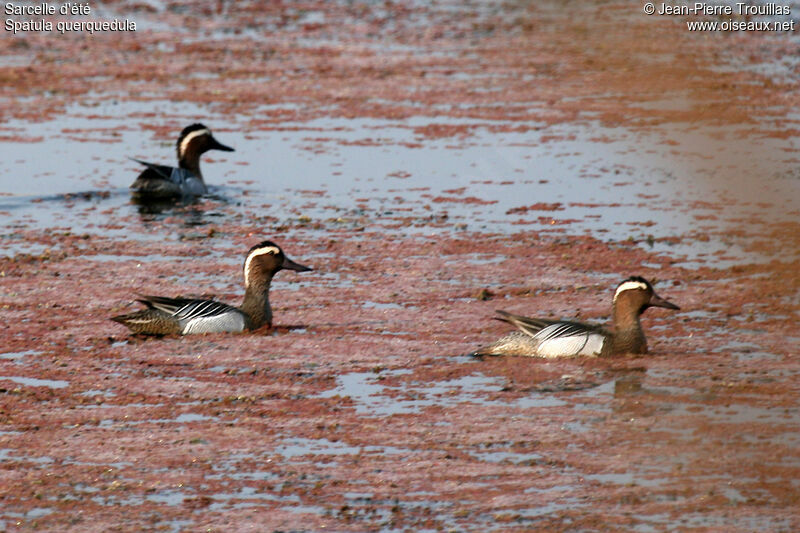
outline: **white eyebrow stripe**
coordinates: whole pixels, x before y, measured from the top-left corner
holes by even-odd
[[[211,135],[210,131],[208,128],[194,131],[186,135],[182,140],[180,146],[180,154],[183,155],[190,142],[195,138],[206,134]]]
[[[616,291],[614,296],[613,301],[615,301],[619,295],[623,292],[627,290],[632,290],[636,289],[643,290],[647,290],[647,286],[645,283],[637,281],[626,281],[619,286]]]
[[[249,286],[249,273],[251,261],[256,257],[261,255],[268,254],[273,254],[277,255],[280,253],[280,249],[274,246],[267,246],[269,247],[260,248],[250,253],[247,258],[244,267],[245,287]]]

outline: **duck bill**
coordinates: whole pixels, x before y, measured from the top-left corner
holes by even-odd
[[[213,149],[223,151],[231,152],[235,151],[234,149],[228,146],[222,144],[212,137],[211,140],[211,144],[209,148],[209,149]]]
[[[654,293],[651,298],[649,304],[650,307],[658,307],[675,310],[681,309],[676,305]]]
[[[296,272],[301,272],[312,271],[312,268],[295,262],[288,258],[289,257],[284,256],[283,262],[280,269],[285,269],[292,270]]]

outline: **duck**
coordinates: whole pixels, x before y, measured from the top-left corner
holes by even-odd
[[[160,199],[174,197],[189,197],[206,195],[208,191],[200,169],[200,158],[202,154],[210,150],[233,152],[234,149],[217,141],[209,128],[200,123],[196,123],[188,126],[181,131],[176,144],[178,163],[178,167],[155,164],[132,158],[130,159],[146,167],[139,175],[130,187],[137,198],[144,199]]]
[[[272,312],[269,300],[269,288],[274,275],[281,270],[291,270],[299,273],[311,271],[311,267],[300,264],[288,258],[279,246],[268,239],[250,248],[246,256],[243,267],[245,291],[244,302],[238,307],[211,299],[196,299],[141,295],[138,301],[146,308],[132,313],[112,317],[111,320],[124,325],[136,334],[162,336],[227,332],[238,333],[272,326]]]
[[[472,352],[474,356],[502,355],[525,356],[549,358],[583,356],[593,357],[626,354],[646,354],[648,349],[646,338],[640,323],[640,317],[649,307],[659,307],[679,311],[678,306],[656,294],[652,284],[641,276],[632,276],[621,282],[616,288],[612,303],[612,319],[613,329],[607,329],[599,325],[563,320],[532,318],[497,310],[499,316],[494,318],[514,326],[519,330],[503,337],[491,344]]]

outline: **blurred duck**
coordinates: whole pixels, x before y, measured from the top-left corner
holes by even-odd
[[[202,154],[210,150],[218,150],[230,152],[235,150],[218,142],[213,136],[210,130],[202,124],[196,123],[183,129],[178,139],[177,144],[178,167],[154,164],[136,159],[131,159],[147,167],[137,178],[131,186],[136,196],[143,200],[152,199],[160,199],[179,196],[198,196],[207,194],[207,189],[200,168],[200,158]]]

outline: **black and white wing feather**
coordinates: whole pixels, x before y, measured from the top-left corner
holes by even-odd
[[[576,355],[600,355],[608,338],[608,333],[599,326],[569,321],[529,318],[501,311],[497,312],[502,316],[498,319],[510,323],[527,335],[531,336],[536,343],[536,351],[538,355],[546,357],[556,357]]]
[[[506,322],[516,327],[524,333],[529,335],[534,336],[542,329],[554,323],[559,322],[556,320],[551,320],[525,317],[520,315],[516,315],[499,309],[497,312],[500,316],[495,318],[501,321]]]
[[[175,314],[176,318],[184,320],[188,320],[204,318],[212,318],[232,312],[237,312],[238,310],[232,306],[219,302],[211,300],[194,300],[179,308]]]
[[[189,320],[195,318],[207,318],[216,316],[233,311],[238,311],[238,309],[230,305],[213,300],[207,300],[180,298],[172,298],[156,296],[143,295],[139,301],[152,308],[158,309],[173,316],[178,319]]]
[[[224,303],[212,300],[203,300],[179,298],[171,298],[156,296],[144,296],[139,301],[151,308],[167,313],[179,321],[182,327],[182,334],[217,332],[228,331],[239,332],[244,330],[246,326],[245,315],[237,308]]]

